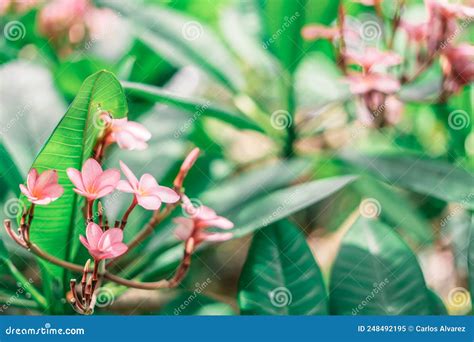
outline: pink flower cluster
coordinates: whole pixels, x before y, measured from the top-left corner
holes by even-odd
[[[211,208],[203,206],[193,213],[193,207],[187,196],[182,193],[184,179],[196,161],[199,155],[199,149],[195,148],[185,159],[174,182],[174,189],[159,185],[155,178],[151,174],[145,173],[139,179],[124,162],[120,161],[120,167],[126,179],[121,181],[120,170],[112,168],[105,171],[96,159],[90,158],[83,164],[81,170],[70,168],[66,169],[67,176],[74,186],[73,191],[86,198],[88,205],[88,225],[86,231],[86,237],[80,235],[80,240],[96,261],[104,259],[116,258],[126,252],[128,247],[123,242],[123,231],[129,214],[137,205],[147,210],[159,211],[162,203],[172,204],[181,201],[187,217],[182,217],[175,220],[178,225],[175,236],[183,240],[193,239],[195,245],[205,241],[222,241],[232,238],[232,233],[207,232],[207,228],[214,227],[224,229],[231,229],[234,225],[226,218],[218,216]],[[53,170],[48,170],[39,175],[36,169],[31,169],[28,175],[26,186],[20,185],[21,191],[33,205],[46,205],[60,198],[64,191],[63,187],[59,185],[57,172]],[[94,223],[91,213],[94,201],[110,194],[116,190],[132,194],[133,198],[132,204],[124,215],[120,226],[111,228]],[[142,148],[146,147],[145,141],[150,139],[151,135],[142,125],[122,119],[118,120],[110,119],[104,138],[108,145],[115,141],[119,146],[131,149],[138,147]]]
[[[103,22],[111,20],[115,16],[114,12],[109,9],[96,8],[89,0],[53,0],[46,3],[39,13],[38,22],[39,32],[48,38],[58,50],[60,56],[65,56],[71,53],[75,47],[85,42],[86,39],[94,39],[104,33],[100,31],[104,29]]]
[[[391,67],[400,65],[403,71],[403,58],[393,51],[383,51],[371,46],[367,47],[361,39],[361,33],[349,24],[342,5],[339,10],[338,26],[329,27],[318,25],[308,25],[302,29],[302,37],[309,41],[320,39],[327,39],[339,47],[338,53],[339,65],[346,75],[345,80],[349,85],[350,92],[357,96],[357,102],[359,119],[366,125],[379,126],[387,124],[393,124],[399,121],[404,104],[398,99],[397,94],[403,84],[411,79],[403,73],[396,77],[389,71]],[[435,58],[439,55],[444,77],[443,84],[443,95],[448,95],[457,92],[464,86],[474,81],[474,46],[466,43],[455,45],[454,40],[464,29],[458,25],[458,20],[465,20],[462,24],[465,28],[474,14],[474,8],[443,0],[425,0],[429,20],[424,23],[411,23],[398,16],[392,19],[393,32],[387,45],[392,50],[394,38],[399,28],[405,32],[409,46],[416,51],[415,65],[422,71],[434,62]],[[375,0],[353,0],[367,6],[374,6],[378,16],[382,16],[381,1]],[[403,14],[403,3],[398,11]],[[415,79],[420,73],[415,72]]]

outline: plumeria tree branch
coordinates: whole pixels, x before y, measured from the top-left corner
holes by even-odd
[[[103,169],[101,163],[106,147],[115,142],[124,149],[143,149],[151,135],[142,125],[122,119],[114,120],[109,114],[102,117],[107,124],[94,149],[94,157],[86,160],[81,169],[67,168],[67,175],[74,186],[73,191],[86,198],[86,236],[79,236],[80,241],[92,256],[83,266],[55,257],[30,240],[30,231],[34,218],[35,205],[46,205],[58,199],[65,191],[58,181],[58,176],[56,170],[47,170],[40,175],[35,169],[30,170],[26,186],[20,185],[21,190],[31,204],[21,216],[18,234],[13,231],[11,221],[6,220],[4,224],[6,231],[15,242],[43,260],[82,275],[80,282],[75,279],[70,280],[69,300],[75,311],[82,314],[91,314],[94,310],[97,291],[105,279],[127,287],[148,290],[175,287],[183,280],[190,266],[192,255],[198,245],[204,241],[223,241],[231,237],[232,233],[218,233],[204,231],[210,226],[229,230],[234,225],[225,218],[219,216],[211,209],[206,207],[194,208],[184,192],[183,183],[189,171],[199,157],[199,149],[194,149],[185,159],[173,183],[173,189],[159,185],[152,175],[145,173],[138,179],[129,167],[120,160],[120,167],[127,180],[120,180],[121,176],[118,169]],[[165,218],[180,204],[188,215],[176,220],[177,226],[176,236],[184,241],[183,259],[170,280],[165,279],[154,282],[144,282],[125,279],[106,270],[115,261],[142,243]],[[110,227],[100,199],[116,190],[132,194],[132,202],[120,220]],[[127,245],[123,241],[123,232],[126,227],[128,218],[137,206],[154,211],[151,219],[139,233]],[[166,203],[165,209],[160,210],[162,203]],[[97,202],[97,214],[93,211]]]

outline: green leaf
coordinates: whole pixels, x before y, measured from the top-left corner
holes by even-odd
[[[50,169],[58,170],[59,182],[64,187],[64,194],[56,201],[46,206],[37,206],[31,229],[31,240],[45,251],[63,260],[72,260],[79,249],[78,235],[84,231],[85,227],[84,219],[81,213],[84,201],[75,194],[73,187],[66,174],[66,169],[70,167],[80,169],[84,161],[91,156],[97,137],[101,130],[99,115],[102,110],[108,111],[115,118],[125,117],[127,112],[127,106],[124,94],[120,84],[112,73],[105,71],[100,71],[86,79],[76,97],[35,160],[32,166],[40,172]],[[62,293],[68,288],[68,279],[65,279],[65,269],[41,261],[42,268],[47,272],[42,276],[46,290],[51,291],[48,281],[58,282]],[[26,199],[22,195],[21,199],[26,203]],[[52,301],[58,298],[48,298]],[[48,295],[52,296],[52,290]]]
[[[290,1],[280,0],[268,0],[259,2],[262,6],[263,18],[265,22],[267,36],[263,43],[263,47],[270,50],[280,61],[285,68],[291,73],[295,70],[298,63],[303,54],[302,45],[303,41],[300,33],[305,21],[305,8],[307,0]]]
[[[407,155],[403,156],[393,155],[369,156],[360,155],[353,153],[346,153],[341,156],[344,161],[368,171],[381,180],[391,185],[408,189],[415,192],[430,196],[449,202],[457,202],[462,204],[469,208],[474,208],[474,198],[470,185],[474,184],[474,175],[461,168],[444,161],[432,159],[428,159],[420,155]]]
[[[177,315],[210,316],[222,316],[235,315],[235,313],[231,306],[227,304],[201,294],[197,292],[200,287],[197,287],[193,292],[189,291],[185,291],[165,305],[159,312],[160,315],[172,315],[179,316]]]
[[[175,66],[182,66],[193,65],[201,69],[216,80],[220,82],[233,92],[237,94],[243,86],[243,78],[234,62],[233,58],[211,29],[191,17],[186,16],[176,11],[158,5],[148,6],[127,1],[107,0],[100,0],[101,3],[119,12],[131,21],[138,37],[153,50]]]
[[[260,198],[236,210],[230,218],[235,224],[233,231],[235,237],[241,237],[260,228],[271,224],[275,222],[324,199],[337,192],[350,183],[355,180],[355,176],[341,176],[339,177],[333,177],[300,184],[276,191]]]
[[[253,121],[237,112],[219,106],[214,104],[209,100],[205,100],[183,97],[177,94],[155,87],[138,83],[126,82],[122,82],[123,85],[128,94],[142,98],[146,100],[169,105],[193,114],[192,119],[193,121],[199,119],[200,116],[212,117],[228,123],[238,128],[255,130],[262,132],[262,129]]]
[[[470,234],[469,244],[468,251],[468,279],[471,298],[471,304],[474,311],[474,215],[471,215]]]
[[[255,233],[239,282],[238,302],[242,314],[247,315],[305,315],[328,314],[328,300],[325,286],[320,269],[306,243],[304,235],[289,221],[283,220]]]
[[[243,236],[288,216],[313,204],[333,194],[347,185],[355,179],[356,177],[348,176],[330,178],[297,185],[272,192],[268,194],[255,198],[255,193],[248,197],[245,196],[246,192],[245,187],[238,191],[244,196],[235,196],[239,199],[229,211],[218,212],[218,214],[226,216],[236,225],[233,231],[235,238]],[[182,246],[178,245],[162,252],[146,265],[147,269],[143,276],[146,278],[152,277],[164,269],[168,269],[179,261],[182,255]],[[164,229],[161,233],[169,235],[173,227],[172,225]],[[268,191],[265,183],[261,183],[261,191]],[[267,177],[268,183],[274,182],[276,177],[271,178]],[[247,198],[251,201],[246,205]],[[206,248],[207,244],[201,247]]]
[[[23,183],[23,177],[14,160],[7,149],[0,140],[0,182],[6,185],[10,191],[12,191],[15,195],[19,195],[19,184]]]
[[[27,279],[16,267],[11,260],[8,251],[5,246],[2,239],[0,237],[0,263],[4,263],[7,267],[9,271],[13,276],[17,283],[21,284],[21,288],[31,295],[31,297],[41,308],[45,308],[47,306],[47,302],[43,295],[33,286],[31,278]],[[25,306],[20,304],[21,303],[16,301],[14,302],[20,306]]]
[[[333,267],[330,282],[330,310],[332,314],[343,315],[425,315],[434,314],[433,308],[426,304],[431,300],[419,265],[416,257],[410,249],[394,231],[394,230],[377,220],[359,217],[343,238],[340,250]]]
[[[432,289],[429,288],[427,289],[430,299],[432,314],[437,315],[448,315],[448,313],[442,299]]]
[[[289,160],[282,160],[268,166],[248,171],[231,178],[229,178],[207,190],[200,196],[200,200],[206,205],[214,209],[221,214],[225,214],[235,208],[243,205],[243,203],[248,202],[282,187],[290,184],[298,178],[310,165],[309,160],[294,158]],[[235,196],[238,192],[239,196]]]
[[[430,224],[419,213],[410,202],[403,194],[388,186],[382,183],[367,177],[362,177],[353,185],[362,196],[365,202],[361,202],[360,210],[364,210],[364,203],[366,203],[368,209],[372,208],[379,212],[379,217],[393,227],[418,244],[430,244],[433,240],[433,232]]]

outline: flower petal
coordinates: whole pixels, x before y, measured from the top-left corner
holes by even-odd
[[[42,192],[45,187],[52,184],[57,184],[58,180],[58,176],[56,170],[47,170],[42,173],[39,176],[36,181],[34,188],[34,192]]]
[[[149,130],[143,125],[137,122],[132,121],[128,121],[124,128],[128,132],[135,136],[138,140],[145,141],[151,139],[151,134]]]
[[[230,240],[233,236],[233,234],[231,233],[202,233],[202,238],[207,241],[216,242],[225,241]]]
[[[69,178],[74,185],[77,189],[83,192],[85,192],[85,188],[82,180],[82,176],[79,170],[72,168],[68,168],[67,170],[67,174]]]
[[[217,218],[210,220],[206,221],[206,224],[210,227],[215,227],[223,229],[231,229],[235,226],[234,225],[231,221],[226,218],[219,216]]]
[[[124,162],[120,161],[120,166],[122,170],[122,171],[128,180],[131,186],[134,190],[138,190],[139,186],[139,182],[138,180],[134,174],[128,167]]]
[[[112,228],[103,233],[103,234],[98,244],[98,248],[103,251],[107,250],[108,249],[115,244],[120,243],[122,242],[123,238],[123,232],[121,229],[117,228]]]
[[[135,191],[131,186],[129,182],[125,180],[120,180],[117,185],[116,188],[117,190],[128,193],[134,193]]]
[[[137,195],[137,200],[139,205],[148,210],[155,210],[159,209],[161,205],[161,201],[159,197],[152,195],[147,196]]]
[[[178,217],[172,221],[178,224],[175,229],[174,233],[177,238],[184,241],[188,239],[191,235],[194,227],[192,219],[182,217]]]
[[[94,159],[93,158],[89,158],[84,164],[82,168],[82,179],[84,186],[86,190],[90,190],[94,185],[95,180],[102,174],[102,168],[98,162]]]
[[[139,190],[143,192],[150,193],[154,192],[158,187],[158,183],[157,182],[153,176],[147,173],[146,173],[141,176],[139,183]]]
[[[29,172],[27,178],[27,186],[29,189],[33,189],[37,180],[38,176],[38,173],[36,169],[34,168],[32,168]]]
[[[103,232],[101,228],[95,223],[94,222],[90,222],[87,226],[86,231],[86,235],[88,244],[89,244],[92,249],[97,249],[98,247],[99,242],[104,233]]]
[[[95,179],[93,188],[97,190],[99,193],[103,188],[110,187],[115,188],[120,179],[120,171],[116,169],[106,169],[100,176]]]
[[[156,195],[160,198],[162,202],[169,203],[173,203],[177,202],[180,198],[180,196],[172,189],[168,187],[162,186],[158,186],[158,188],[155,192]]]

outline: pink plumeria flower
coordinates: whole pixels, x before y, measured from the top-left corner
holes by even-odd
[[[350,91],[354,94],[359,95],[366,94],[374,91],[386,94],[392,94],[396,92],[400,89],[400,82],[396,79],[388,75],[376,73],[371,73],[367,74],[352,74],[347,77],[347,81],[350,87]]]
[[[148,146],[147,141],[151,139],[151,133],[141,124],[136,122],[130,121],[126,118],[117,119],[113,119],[106,114],[103,118],[107,125],[110,132],[107,143],[109,144],[115,142],[121,149],[130,150],[145,150]]]
[[[209,232],[205,229],[212,227],[228,230],[233,228],[234,224],[226,218],[217,215],[213,209],[203,205],[197,208],[194,207],[189,199],[185,196],[183,196],[183,208],[190,217],[180,217],[173,220],[178,226],[176,227],[175,234],[177,238],[184,241],[192,237],[195,239],[195,243],[196,245],[204,241],[225,241],[232,238],[233,234],[229,232],[222,233],[220,232]]]
[[[424,22],[422,23],[411,23],[404,20],[403,19],[400,23],[400,27],[405,31],[407,35],[410,40],[418,43],[422,42],[426,39],[428,30],[428,24]]]
[[[27,185],[26,187],[22,184],[19,186],[22,193],[27,197],[29,201],[35,204],[42,205],[46,205],[56,200],[63,194],[64,190],[58,183],[58,176],[56,170],[50,170],[44,171],[40,176],[37,171],[37,170],[33,168],[29,172],[27,178]]]
[[[443,52],[441,61],[443,72],[445,75],[445,86],[448,91],[455,92],[459,91],[464,86],[473,82],[474,82],[474,45],[466,44],[459,44],[461,45],[447,47]]]
[[[86,237],[81,235],[79,238],[81,242],[88,250],[90,254],[96,261],[104,259],[110,259],[115,258],[125,253],[128,249],[127,245],[123,243],[123,233],[121,229],[117,228],[111,228],[104,232],[96,223],[90,222],[86,229]]]
[[[195,163],[199,156],[200,150],[199,148],[194,148],[188,155],[183,162],[178,173],[174,181],[174,184],[175,188],[179,189],[183,186],[183,182],[189,171]]]
[[[118,190],[129,193],[133,193],[138,204],[139,205],[148,210],[156,210],[160,208],[162,202],[167,203],[175,203],[181,198],[175,191],[170,188],[159,185],[153,176],[147,173],[143,174],[139,181],[126,164],[120,161],[120,166],[127,179],[128,180],[122,180],[118,183],[117,188]]]
[[[365,71],[369,71],[372,67],[377,66],[382,66],[387,67],[397,65],[402,62],[402,58],[398,54],[391,52],[381,51],[372,47],[368,47],[363,53],[359,53],[354,51],[347,51],[346,54],[347,59],[351,62],[362,66]]]
[[[86,161],[82,167],[82,172],[73,168],[67,168],[67,174],[71,181],[75,186],[74,191],[80,195],[85,197],[89,200],[94,200],[105,196],[114,191],[120,179],[120,172],[116,169],[110,169],[103,171],[101,166],[95,159],[91,158]]]

